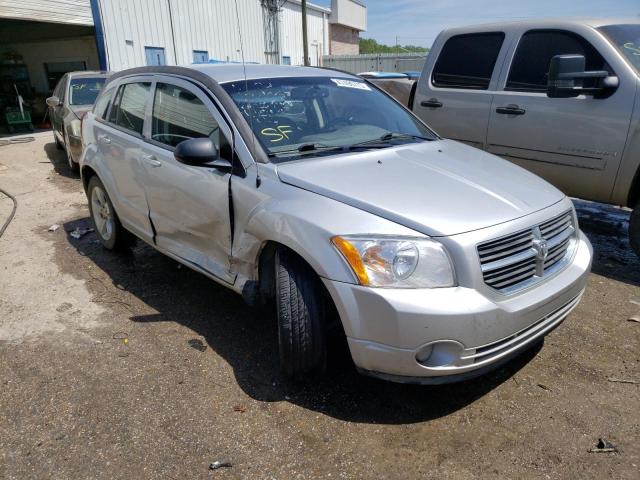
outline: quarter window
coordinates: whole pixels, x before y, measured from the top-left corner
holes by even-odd
[[[205,104],[192,92],[174,85],[158,83],[156,87],[152,117],[152,139],[169,146],[174,147],[185,140],[195,138],[210,137],[218,148],[221,158],[231,159],[230,146],[224,135],[220,130],[219,125]]]
[[[138,134],[142,134],[144,121],[146,103],[150,87],[150,83],[146,82],[144,83],[129,83],[121,86],[109,115],[109,122]]]
[[[504,33],[499,32],[460,35],[452,37],[446,41],[434,68],[432,79],[433,84],[438,87],[487,90],[489,86],[495,64],[504,40]]]
[[[585,70],[610,70],[604,59],[591,44],[578,35],[564,31],[549,31],[539,30],[526,32],[522,37],[514,56],[505,88],[505,90],[533,92],[545,92],[547,88],[549,67],[551,59],[556,55],[575,54],[584,55],[586,62]],[[583,87],[593,87],[598,79],[584,79]]]

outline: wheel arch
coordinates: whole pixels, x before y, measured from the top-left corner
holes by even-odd
[[[633,209],[637,206],[638,202],[640,199],[640,168],[638,168],[634,176],[629,193],[627,197],[627,206]]]

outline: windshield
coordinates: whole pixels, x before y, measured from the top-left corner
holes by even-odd
[[[275,162],[325,154],[334,154],[348,149],[383,148],[404,143],[431,140],[437,138],[430,130],[393,100],[360,79],[320,77],[295,77],[291,78],[277,78],[230,82],[222,85],[234,100],[267,153]]]
[[[95,101],[105,82],[106,78],[78,78],[71,80],[69,90],[69,105],[92,105]]]
[[[598,28],[620,52],[625,56],[628,61],[640,75],[640,24],[622,24],[618,25],[609,25]]]

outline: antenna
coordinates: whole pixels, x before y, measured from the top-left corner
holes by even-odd
[[[238,0],[235,0],[235,6],[237,25],[240,43],[240,48],[243,71],[244,80],[245,84],[245,92],[248,100],[248,84],[245,59],[244,52],[243,40],[240,23],[238,4]],[[253,143],[252,147],[252,151],[255,151],[255,134],[253,128],[253,119],[250,110],[249,113],[249,121],[251,129],[252,136],[251,141]],[[256,164],[256,189],[260,186],[261,182],[258,169]]]

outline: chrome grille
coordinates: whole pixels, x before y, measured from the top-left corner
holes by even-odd
[[[477,247],[484,280],[486,284],[495,289],[504,293],[510,293],[536,282],[560,269],[570,257],[575,237],[575,230],[572,212],[568,211],[547,221],[516,233],[480,244]]]

